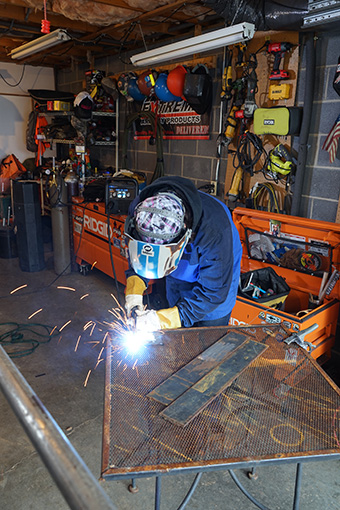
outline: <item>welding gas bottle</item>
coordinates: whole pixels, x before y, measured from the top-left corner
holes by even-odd
[[[64,179],[65,184],[66,182],[68,199],[70,200],[73,196],[78,196],[79,192],[79,180],[77,174],[71,169],[66,175]]]

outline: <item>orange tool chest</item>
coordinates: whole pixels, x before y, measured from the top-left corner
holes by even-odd
[[[288,285],[290,290],[280,309],[256,301],[256,299],[244,297],[244,293],[238,296],[230,320],[230,325],[261,324],[281,324],[292,333],[301,331],[317,323],[319,328],[307,335],[305,340],[312,343],[315,347],[311,355],[320,362],[329,358],[335,339],[339,312],[340,280],[336,280],[337,275],[336,271],[340,271],[340,224],[278,214],[243,208],[236,208],[233,212],[233,218],[240,235],[243,248],[241,267],[241,273],[254,272],[266,267],[272,267],[276,274],[283,278]],[[329,294],[318,300],[320,289],[326,287],[332,272],[335,282]]]
[[[126,284],[125,272],[128,268],[127,251],[127,246],[125,242],[124,227],[126,216],[122,215],[110,215],[110,231],[108,231],[108,217],[105,211],[105,202],[92,203],[84,202],[82,198],[73,196],[72,213],[73,236],[74,252],[76,261],[80,266],[84,264],[95,265],[96,268],[114,278],[112,267],[109,246],[109,237],[111,244],[112,254],[117,280],[124,285]]]

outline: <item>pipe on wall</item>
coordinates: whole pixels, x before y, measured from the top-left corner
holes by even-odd
[[[313,103],[315,75],[315,51],[314,34],[308,33],[306,36],[306,41],[305,45],[306,51],[306,65],[305,82],[304,97],[303,114],[300,134],[299,138],[297,166],[296,171],[291,210],[291,215],[299,216],[301,209],[301,197],[305,171],[308,149],[308,141]]]

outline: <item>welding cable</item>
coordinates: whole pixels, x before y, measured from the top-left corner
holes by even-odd
[[[120,306],[122,306],[118,284],[115,267],[113,259],[112,248],[111,243],[110,224],[110,215],[108,212],[107,216],[107,220],[108,240],[110,257],[111,265],[115,282],[116,289],[117,295],[117,299]]]
[[[254,498],[245,488],[238,479],[233,471],[230,468],[229,473],[231,477],[237,486],[246,497],[256,506],[262,510],[270,510],[269,508],[263,505]]]
[[[15,350],[11,352],[6,351],[9,357],[12,358],[24,357],[34,352],[39,345],[47,343],[55,336],[59,335],[59,330],[55,329],[50,326],[38,323],[31,323],[28,325],[11,322],[6,323],[0,323],[0,328],[14,326],[4,333],[0,334],[0,345],[4,346],[15,346]],[[40,340],[35,338],[25,338],[25,332],[29,332],[30,335],[34,335],[40,338]],[[19,349],[16,347],[21,344],[32,344],[28,347]],[[33,328],[41,328],[47,332],[45,333],[41,333]]]
[[[254,173],[254,169],[255,165],[259,162],[263,155],[265,160],[263,167],[266,165],[267,159],[267,154],[264,148],[261,140],[258,136],[253,133],[247,131],[242,135],[240,136],[233,159],[233,164],[234,168],[241,168],[252,176]],[[264,169],[262,168],[257,171],[261,171]]]
[[[266,210],[270,212],[274,212],[281,213],[278,200],[275,189],[270,183],[264,183],[260,184],[258,182],[256,187],[252,193],[253,203],[253,208],[257,210]],[[267,198],[267,205],[266,207],[263,205],[266,198]]]
[[[203,473],[204,472],[199,472],[195,477],[193,482],[187,494],[180,505],[177,510],[184,510],[184,509],[190,500],[193,494],[196,489],[201,477]]]
[[[132,127],[136,120],[146,118],[151,125],[152,126],[156,125],[156,131],[155,135],[156,143],[156,153],[157,157],[155,170],[152,176],[151,181],[152,182],[158,178],[164,176],[163,142],[163,129],[160,123],[159,117],[156,121],[156,115],[152,112],[146,112],[142,111],[140,112],[134,113],[128,116],[125,127],[122,140],[122,157],[121,168],[127,169],[128,143],[128,136],[130,128]]]

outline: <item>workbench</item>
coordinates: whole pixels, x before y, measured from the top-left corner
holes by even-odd
[[[160,509],[162,477],[169,474],[198,473],[195,481],[185,500],[186,504],[204,471],[228,470],[237,482],[233,469],[244,468],[251,470],[261,465],[291,463],[297,465],[293,509],[298,510],[302,477],[302,464],[306,462],[340,458],[339,427],[340,390],[307,352],[295,344],[288,345],[283,342],[290,333],[280,325],[257,325],[250,327],[215,327],[182,329],[164,332],[160,345],[149,345],[136,354],[130,354],[120,347],[117,338],[112,338],[107,350],[103,438],[102,479],[113,480],[131,478],[133,488],[137,477],[155,477],[155,510]],[[251,339],[269,347],[257,358],[220,394],[215,398],[184,428],[171,423],[159,414],[166,406],[146,396],[156,387],[228,333],[240,331]],[[260,508],[257,498],[245,493]]]

